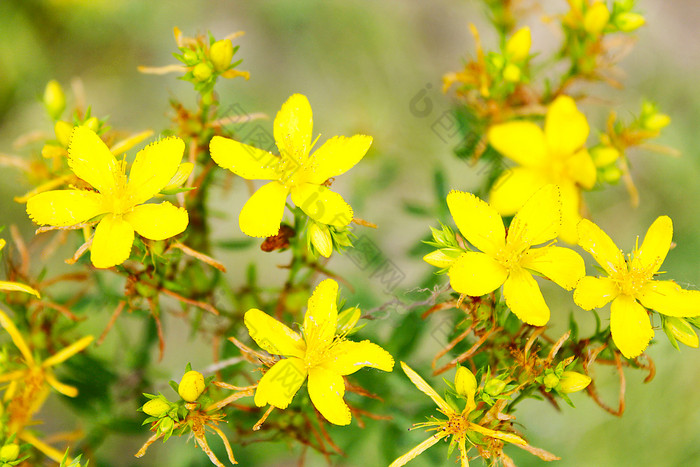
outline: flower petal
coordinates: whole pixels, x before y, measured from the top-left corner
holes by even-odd
[[[309,375],[308,390],[311,401],[324,418],[333,424],[342,426],[350,424],[351,419],[351,413],[349,408],[343,399],[345,388],[345,383],[342,376],[334,372],[321,367],[314,367],[309,370]]]
[[[312,112],[308,99],[304,95],[298,94],[294,94],[283,104],[274,121],[274,138],[281,155],[284,157],[290,157],[300,163],[304,163],[311,148],[311,139],[313,127]]]
[[[655,274],[662,264],[671,246],[673,233],[673,229],[672,220],[667,216],[659,216],[648,229],[641,247],[636,255],[641,261],[646,268],[651,268]]]
[[[515,433],[510,433],[492,430],[481,426],[474,423],[469,423],[469,429],[477,432],[489,437],[493,438],[498,439],[512,443],[526,446],[527,442],[519,436],[514,434]]]
[[[213,160],[221,167],[229,170],[247,180],[274,180],[278,179],[280,175],[277,168],[280,158],[267,151],[250,146],[231,139],[219,136],[214,136],[210,143],[210,154]]]
[[[549,321],[550,315],[550,311],[545,302],[539,287],[537,283],[530,273],[521,268],[516,268],[511,271],[509,276],[504,283],[503,293],[507,305],[510,309],[521,321],[534,326],[543,326]]]
[[[318,149],[312,154],[310,159],[312,176],[308,179],[310,183],[320,184],[324,183],[327,179],[343,174],[359,162],[365,155],[372,143],[372,137],[364,135],[355,135],[351,137],[336,136],[328,140]]]
[[[567,174],[569,178],[577,183],[584,188],[589,190],[592,189],[595,184],[597,176],[597,171],[592,159],[587,150],[585,148],[580,150],[566,160],[566,164]]]
[[[311,183],[306,183],[298,186],[292,187],[291,192],[292,199],[296,206],[300,207],[308,216],[320,223],[331,225],[340,228],[347,226],[353,220],[353,211],[350,205],[345,202],[341,196],[324,186]]]
[[[626,295],[620,295],[612,301],[611,310],[610,325],[612,337],[615,344],[621,352],[627,358],[632,358],[641,354],[647,347],[654,334],[646,309],[636,301],[633,297]]]
[[[40,299],[40,295],[38,291],[28,285],[16,282],[4,281],[0,281],[0,291],[17,291],[24,292],[33,295]]]
[[[447,197],[447,204],[451,214],[459,230],[468,242],[483,252],[493,255],[505,245],[505,229],[500,215],[489,204],[470,193],[457,191],[451,191]]]
[[[139,235],[152,240],[163,240],[182,233],[187,227],[189,218],[186,210],[175,206],[169,202],[165,202],[158,204],[145,204],[137,206],[128,213],[124,215],[124,220],[130,223]]]
[[[177,171],[185,149],[185,145],[182,139],[175,137],[170,137],[151,143],[138,152],[131,168],[126,191],[131,198],[132,205],[137,205],[149,200],[163,189],[170,181]]]
[[[295,357],[291,357],[276,362],[263,376],[258,383],[254,398],[254,402],[258,407],[262,407],[268,404],[280,409],[286,409],[289,405],[295,395],[306,379],[307,373],[303,360]]]
[[[266,237],[277,235],[279,231],[281,222],[284,212],[285,203],[289,190],[282,184],[276,181],[265,184],[255,192],[243,207],[239,216],[239,225],[243,233],[252,237]]]
[[[548,178],[539,170],[521,167],[516,167],[507,170],[497,179],[493,186],[489,195],[489,203],[500,215],[514,215],[537,190],[549,183]]]
[[[607,234],[594,223],[586,219],[582,219],[578,225],[578,244],[586,251],[593,256],[596,261],[603,267],[606,272],[610,275],[619,270],[626,270],[627,266],[621,251]]]
[[[573,245],[577,244],[578,240],[578,233],[577,226],[581,219],[580,211],[581,199],[580,189],[571,181],[564,181],[559,184],[561,194],[562,208],[562,224],[559,234],[559,238],[564,241]]]
[[[586,276],[581,279],[576,286],[573,296],[574,302],[580,307],[585,310],[590,310],[603,307],[618,296],[620,292],[615,282],[611,279],[607,277],[596,277]]]
[[[540,127],[533,123],[528,121],[513,121],[492,126],[488,131],[488,135],[489,143],[500,153],[519,164],[525,167],[537,167],[543,165],[548,158],[547,149],[544,135]]]
[[[119,215],[108,215],[102,219],[95,230],[92,243],[91,252],[91,256],[92,264],[97,268],[108,268],[122,263],[129,258],[134,239],[134,228]]]
[[[84,222],[100,214],[107,212],[103,195],[92,191],[80,190],[54,190],[38,194],[28,199],[26,209],[28,214],[33,221],[39,225],[70,226]]]
[[[388,352],[378,345],[366,340],[361,342],[343,341],[333,347],[328,361],[323,363],[324,367],[341,375],[349,375],[366,366],[379,369],[388,372],[392,371],[394,364],[394,359]]]
[[[585,115],[577,109],[575,101],[570,96],[558,96],[548,109],[545,121],[545,128],[544,132],[549,150],[556,156],[569,156],[584,145],[589,133],[589,127]]]
[[[700,316],[700,291],[696,290],[688,290],[682,289],[679,285],[672,281],[649,281],[642,289],[637,297],[644,306],[667,316],[682,317],[689,317]]]
[[[337,323],[337,308],[338,284],[334,279],[325,279],[317,286],[308,301],[308,307],[304,317],[303,330],[308,349],[315,349],[328,347],[335,336]]]
[[[250,335],[257,344],[263,349],[271,354],[303,358],[306,348],[304,341],[301,335],[295,332],[289,327],[260,310],[254,308],[247,311],[244,316],[244,322]]]
[[[585,276],[585,266],[584,261],[580,255],[571,249],[567,248],[551,246],[540,248],[527,250],[522,260],[521,266],[527,269],[533,270],[541,274],[567,290],[572,290],[581,278]]]
[[[401,467],[421,454],[426,450],[448,435],[444,432],[438,432],[417,445],[412,449],[392,462],[389,467]]]
[[[455,410],[419,375],[404,362],[400,362],[403,371],[419,390],[431,398],[442,412],[446,414],[454,414]]]
[[[121,175],[121,166],[105,144],[95,132],[84,126],[78,126],[73,129],[68,150],[69,154],[68,163],[72,171],[80,178],[104,194],[112,194],[117,186],[116,177]]]
[[[508,230],[507,245],[537,245],[555,239],[559,232],[561,224],[561,202],[559,189],[554,185],[549,184],[538,190],[520,209],[515,216]]]
[[[481,296],[491,292],[501,286],[508,276],[508,270],[492,257],[483,253],[475,252],[465,252],[458,258],[448,271],[451,286],[457,292],[471,296]]]

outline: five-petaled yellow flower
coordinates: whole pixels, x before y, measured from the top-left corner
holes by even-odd
[[[673,281],[654,280],[672,244],[673,225],[669,216],[661,216],[649,227],[640,249],[637,239],[634,251],[626,260],[621,251],[604,231],[584,218],[578,225],[579,245],[591,254],[609,276],[605,277],[583,277],[574,291],[574,300],[577,305],[586,310],[602,307],[611,301],[610,329],[614,343],[626,358],[634,358],[643,352],[655,334],[646,309],[652,309],[663,315],[677,317],[691,317],[700,315],[700,291],[683,289]]]
[[[98,191],[73,189],[48,191],[32,197],[27,201],[27,214],[38,224],[65,227],[86,222],[98,216],[104,215],[97,225],[92,241],[91,258],[93,265],[98,268],[107,268],[120,264],[128,259],[134,239],[134,232],[150,240],[163,240],[183,232],[188,224],[188,214],[184,208],[179,208],[168,202],[157,204],[143,204],[165,188],[177,171],[184,152],[184,143],[180,138],[170,137],[148,145],[137,154],[127,181],[125,161],[118,161],[97,134],[86,127],[74,127],[70,142],[68,163],[74,174]]]
[[[432,399],[436,404],[439,412],[448,417],[447,421],[436,419],[414,425],[416,427],[421,427],[436,431],[436,433],[396,460],[388,467],[401,467],[444,438],[451,437],[456,441],[460,452],[460,467],[468,467],[468,453],[469,449],[466,444],[469,432],[477,433],[487,437],[522,445],[528,445],[525,440],[514,434],[489,429],[471,421],[469,417],[475,407],[474,398],[477,386],[473,375],[464,367],[459,368],[471,376],[472,383],[467,392],[468,401],[465,407],[461,412],[456,410],[445,401],[430,385],[405,363],[401,362],[402,369],[419,390]],[[455,384],[459,382],[456,377]]]
[[[255,393],[254,402],[259,408],[268,404],[281,409],[285,409],[308,376],[308,393],[316,409],[330,422],[337,425],[348,425],[351,420],[351,412],[343,399],[345,388],[343,376],[351,374],[366,366],[392,372],[394,361],[392,356],[379,346],[368,341],[356,342],[346,340],[344,334],[338,335],[336,330],[338,318],[337,307],[338,283],[331,279],[326,279],[319,284],[308,301],[308,308],[304,318],[301,335],[257,308],[245,312],[244,321],[251,336],[261,348],[272,354],[289,357],[277,362],[262,376]]]
[[[564,241],[576,244],[576,225],[581,218],[580,211],[580,188],[591,189],[596,181],[596,168],[589,154],[584,146],[589,133],[589,128],[586,118],[577,108],[573,99],[567,96],[560,96],[550,105],[546,115],[544,130],[531,121],[513,121],[493,126],[489,129],[488,136],[490,144],[506,157],[516,162],[519,166],[506,171],[496,181],[490,194],[489,203],[502,215],[513,215],[538,189],[547,184],[555,184],[560,187],[562,200],[562,228],[559,235]]]
[[[213,160],[219,165],[248,180],[272,180],[256,191],[244,206],[239,216],[239,225],[244,234],[254,237],[266,237],[278,234],[287,196],[291,193],[292,202],[317,222],[341,228],[346,226],[353,220],[353,211],[340,195],[328,189],[324,184],[328,179],[344,173],[362,159],[372,143],[372,138],[364,135],[356,135],[352,137],[336,136],[330,139],[311,155],[309,154],[316,140],[312,141],[312,110],[306,97],[300,94],[294,94],[283,104],[274,121],[274,138],[281,156],[216,135],[210,142],[210,152]]]
[[[452,288],[457,292],[471,296],[480,296],[492,292],[503,284],[503,294],[509,308],[525,323],[537,326],[544,326],[550,318],[550,311],[533,276],[531,271],[541,274],[567,290],[573,289],[580,278],[585,275],[585,266],[582,258],[571,249],[551,245],[559,233],[561,221],[561,204],[558,187],[549,185],[536,192],[518,211],[506,233],[502,219],[493,207],[470,193],[454,191],[448,194],[447,204],[459,230],[467,241],[480,251],[469,251],[462,253],[448,270]],[[546,242],[551,242],[539,248],[532,247]]]

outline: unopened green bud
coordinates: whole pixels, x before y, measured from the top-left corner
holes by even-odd
[[[603,171],[601,175],[603,180],[608,183],[613,184],[618,183],[622,175],[622,170],[616,166],[612,165],[613,166],[606,167]]]
[[[547,389],[551,389],[555,387],[559,384],[559,378],[553,373],[549,373],[544,377],[543,382],[545,386]]]
[[[357,307],[352,307],[345,310],[338,314],[337,334],[341,335],[353,329],[361,316],[361,310]]]
[[[690,325],[685,319],[674,317],[665,317],[663,325],[664,331],[673,336],[678,341],[690,347],[698,348],[699,344],[698,336]]]
[[[509,82],[516,83],[520,81],[521,76],[521,72],[520,68],[516,65],[510,63],[503,69],[503,79]]]
[[[0,460],[7,462],[11,462],[16,460],[19,455],[20,449],[19,445],[12,443],[14,444],[8,444],[0,448]]]
[[[597,146],[592,148],[590,152],[591,157],[596,167],[604,167],[609,165],[615,162],[620,156],[620,152],[615,148],[611,146]]]
[[[60,144],[65,148],[67,148],[69,144],[71,135],[73,129],[73,125],[65,121],[61,120],[57,120],[54,127],[54,131],[57,139]]]
[[[456,392],[460,395],[468,398],[469,399],[473,399],[477,388],[477,382],[473,373],[467,368],[461,365],[457,370],[455,377],[455,386]]]
[[[159,397],[158,398],[152,399],[145,403],[142,408],[143,412],[153,417],[159,418],[164,416],[171,408],[171,404]]]
[[[587,11],[584,17],[584,29],[590,34],[597,37],[603,30],[609,21],[610,13],[605,3],[598,1],[593,4]]]
[[[327,225],[320,225],[314,221],[310,226],[308,232],[309,237],[312,244],[318,253],[327,258],[329,258],[333,250],[333,244],[331,235]]]
[[[700,328],[700,316],[697,316],[693,317],[689,317],[685,318],[685,320],[694,326],[698,328]]]
[[[187,64],[191,64],[194,62],[198,61],[198,57],[196,52],[194,50],[187,48],[183,53],[183,58]]]
[[[158,424],[158,431],[161,433],[168,433],[172,431],[174,427],[174,422],[172,418],[168,417],[163,417]]]
[[[55,120],[59,119],[66,106],[66,100],[65,95],[61,86],[56,80],[50,80],[46,86],[43,97],[43,102],[51,118]]]
[[[564,371],[560,380],[558,390],[563,393],[571,393],[579,391],[586,388],[590,383],[592,379],[588,376],[577,372],[569,371]]]
[[[531,33],[529,27],[523,27],[514,33],[512,37],[506,42],[506,54],[510,60],[517,62],[521,62],[528,58],[531,46]]]
[[[210,58],[216,71],[221,72],[229,68],[233,55],[233,45],[231,41],[227,39],[218,41],[211,45],[210,52]]]
[[[161,191],[166,193],[172,190],[175,190],[181,187],[187,180],[192,172],[194,168],[194,164],[189,162],[184,163],[180,164],[175,174],[168,183]]]
[[[193,68],[192,72],[196,80],[202,82],[207,80],[211,77],[212,73],[212,69],[208,64],[204,63],[199,63]]]
[[[192,402],[196,401],[205,389],[205,384],[203,375],[196,371],[188,371],[183,377],[179,384],[178,392],[182,399],[188,402]]]
[[[484,391],[491,396],[497,396],[503,391],[506,386],[506,382],[500,379],[491,379],[485,383],[484,387]]]
[[[618,29],[623,32],[631,32],[637,29],[645,24],[645,18],[641,15],[636,13],[626,12],[620,14],[616,16],[614,22]]]

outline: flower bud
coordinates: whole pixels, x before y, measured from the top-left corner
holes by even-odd
[[[194,50],[187,48],[183,53],[183,58],[186,63],[191,65],[192,64],[199,61],[197,54]]]
[[[314,222],[310,225],[308,233],[311,242],[315,249],[324,257],[329,258],[333,250],[333,244],[331,235],[328,226],[319,224]]]
[[[602,180],[608,183],[613,184],[618,183],[622,175],[622,170],[616,166],[612,165],[605,168],[601,175]]]
[[[636,13],[626,12],[620,14],[616,16],[614,22],[618,29],[623,32],[631,32],[637,29],[645,24],[645,18],[641,15]]]
[[[8,444],[0,448],[0,460],[6,462],[11,462],[16,460],[19,455],[20,449],[19,445],[12,443],[14,444]]]
[[[192,73],[196,80],[202,82],[208,80],[212,74],[212,70],[208,64],[204,63],[199,63],[193,68]]]
[[[91,117],[84,122],[84,126],[95,132],[97,132],[99,128],[100,124],[100,123],[97,117]]]
[[[545,386],[547,389],[551,389],[555,387],[559,384],[559,378],[553,373],[549,373],[544,377],[543,382]]]
[[[338,314],[337,332],[335,333],[341,335],[353,329],[361,316],[361,310],[357,307],[352,307],[345,310]]]
[[[205,384],[203,375],[196,371],[188,371],[183,377],[179,384],[178,392],[182,399],[188,402],[195,402],[205,389]]]
[[[164,416],[171,408],[171,404],[159,397],[150,400],[143,405],[142,409],[144,413],[153,417],[159,418]]]
[[[585,31],[594,36],[599,36],[609,21],[610,13],[605,3],[598,1],[593,4],[587,11],[584,17],[584,27]]]
[[[61,120],[57,120],[54,126],[54,130],[56,137],[58,141],[62,146],[67,148],[69,144],[71,135],[73,129],[73,125],[65,121]]]
[[[214,66],[214,69],[219,72],[225,71],[230,66],[233,55],[233,45],[231,41],[227,39],[220,40],[211,45],[210,52],[210,58]]]
[[[604,167],[609,165],[615,162],[620,156],[620,152],[615,148],[611,146],[597,146],[592,148],[590,152],[591,157],[596,167]]]
[[[500,379],[491,379],[485,383],[484,388],[484,392],[491,396],[497,396],[503,391],[506,386],[506,382]]]
[[[46,86],[43,97],[43,102],[51,118],[55,120],[59,119],[66,106],[66,98],[61,86],[56,80],[51,80]]]
[[[645,129],[653,131],[658,131],[669,125],[671,121],[670,117],[668,115],[660,113],[656,113],[651,115],[643,121],[643,125]]]
[[[521,76],[521,72],[520,68],[516,65],[510,63],[503,69],[503,79],[509,82],[516,83],[520,81]]]
[[[158,432],[163,433],[169,433],[173,430],[174,426],[174,422],[172,418],[167,417],[163,417],[158,424]]]
[[[460,395],[473,399],[477,388],[477,382],[473,373],[466,367],[460,366],[457,370],[455,377],[455,386],[456,392]]]
[[[589,376],[576,372],[570,371],[564,371],[560,380],[558,390],[563,393],[570,393],[579,391],[585,388],[590,384],[591,380]]]
[[[511,61],[520,62],[526,60],[529,54],[531,46],[531,33],[529,27],[523,27],[514,33],[512,37],[506,42],[506,54]]]
[[[665,331],[672,336],[678,341],[690,347],[698,348],[699,344],[698,336],[690,325],[685,319],[674,317],[665,317],[663,326]]]
[[[423,259],[424,261],[433,266],[441,268],[448,268],[454,263],[461,252],[458,251],[458,250],[445,248],[436,250],[424,256]]]

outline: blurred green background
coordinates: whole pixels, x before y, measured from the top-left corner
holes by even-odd
[[[13,141],[26,132],[52,129],[39,100],[48,79],[57,79],[67,90],[72,79],[81,78],[89,104],[97,116],[109,115],[112,127],[133,131],[151,128],[158,132],[169,126],[168,98],[176,98],[193,108],[196,99],[190,84],[177,80],[174,75],[154,76],[137,73],[137,65],[157,66],[175,63],[174,25],[188,35],[210,31],[218,38],[237,30],[245,30],[237,57],[244,60],[239,69],[251,71],[251,81],[236,79],[217,86],[223,105],[237,103],[250,112],[264,112],[272,117],[287,97],[296,91],[308,96],[314,111],[315,133],[322,133],[321,141],[336,134],[368,133],[374,137],[374,146],[363,162],[333,185],[350,201],[359,217],[379,223],[379,230],[370,236],[380,249],[406,276],[399,287],[412,289],[432,268],[407,253],[436,221],[407,214],[402,205],[407,202],[433,202],[432,178],[436,166],[447,171],[449,188],[468,190],[477,187],[478,171],[453,157],[452,150],[458,141],[443,141],[431,128],[452,101],[439,92],[441,75],[461,68],[464,58],[475,51],[466,25],[471,21],[479,27],[486,49],[497,48],[495,35],[490,33],[479,1],[437,0],[293,0],[161,2],[134,0],[1,0],[0,5],[0,154],[27,152],[13,148]],[[695,0],[658,1],[640,0],[638,6],[648,20],[633,51],[621,63],[626,89],[614,92],[596,87],[609,101],[588,103],[583,107],[594,129],[603,127],[605,108],[615,108],[622,119],[638,111],[643,95],[655,101],[674,120],[659,142],[677,148],[683,155],[678,159],[640,150],[631,154],[633,174],[641,193],[641,207],[632,209],[623,185],[586,195],[594,219],[627,251],[658,215],[668,214],[674,220],[676,249],[669,254],[664,266],[670,277],[692,289],[700,283],[700,214],[700,143],[696,128],[700,107],[700,92],[696,89],[700,72],[700,3]],[[574,395],[576,410],[566,407],[558,413],[545,403],[525,403],[516,414],[530,443],[561,456],[560,466],[700,465],[700,352],[686,348],[676,353],[660,330],[656,334],[659,343],[647,351],[657,363],[657,378],[645,385],[641,373],[627,372],[627,410],[620,420],[603,412],[583,395]],[[98,465],[209,465],[204,455],[184,440],[171,439],[166,449],[159,442],[138,462],[130,456],[148,436],[145,429],[141,438],[112,437],[99,453]],[[187,358],[204,367],[211,361],[207,344],[187,341],[187,332],[172,325],[168,334],[169,350],[162,364],[163,377],[178,379]],[[0,166],[0,224],[17,224],[28,239],[33,229],[21,206],[11,200],[31,188],[17,170]],[[361,440],[344,440],[347,458],[335,460],[335,465],[384,465],[384,445],[378,421],[369,421]],[[426,397],[406,385],[398,371],[383,380],[396,390],[401,406],[385,406],[383,412],[409,424],[428,415]],[[392,299],[391,295],[343,255],[330,264],[361,291],[371,289],[374,294],[343,292],[367,308]],[[233,447],[242,465],[291,465],[300,448],[268,443]],[[541,15],[565,11],[565,0],[536,3],[526,21],[533,29],[533,50],[551,51],[560,33],[555,26],[541,23]],[[244,200],[242,189],[216,203],[232,213],[231,218],[217,222],[216,237],[242,238],[236,222],[238,209]],[[75,424],[60,403],[52,400],[42,417],[51,426],[69,428]],[[426,334],[412,357],[412,366],[422,368],[439,346]],[[445,460],[446,446],[438,446],[408,465],[452,464]],[[409,103],[422,90],[433,106],[425,118],[410,112]],[[402,453],[427,437],[421,432],[403,433],[394,449]],[[521,466],[545,464],[528,454],[510,446],[505,450]],[[243,272],[235,269],[239,257],[224,255],[232,282],[240,281]],[[609,385],[599,388],[611,405],[616,399],[616,380],[610,372]],[[563,321],[574,306],[564,293],[556,317]],[[391,316],[377,327],[378,336],[386,336],[399,317]],[[268,255],[259,261],[272,272],[282,259]],[[93,326],[99,332],[110,314],[103,310]],[[436,317],[423,324],[437,330],[442,318]],[[309,465],[324,465],[321,457],[309,454]],[[187,355],[181,353],[175,342],[188,344]],[[579,309],[576,316],[584,322],[590,317]],[[432,379],[439,389],[442,379]]]

